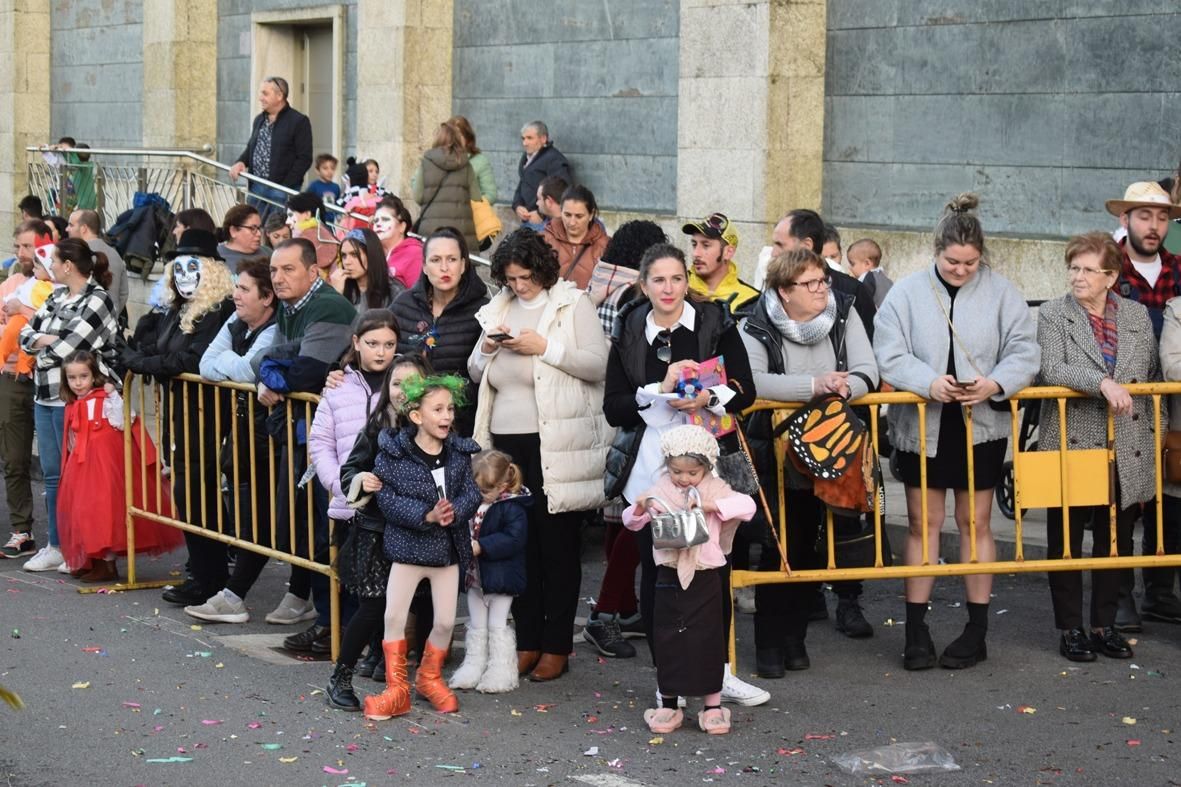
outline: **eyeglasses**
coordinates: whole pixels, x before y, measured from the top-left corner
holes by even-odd
[[[238,224],[240,225],[234,225],[236,228],[254,233],[262,233],[262,224],[254,225]]]
[[[1092,276],[1097,275],[1104,275],[1111,272],[1102,269],[1088,268],[1072,265],[1068,267],[1068,276],[1072,277],[1080,275]]]
[[[794,288],[797,287],[804,287],[810,293],[814,294],[819,292],[823,289],[828,289],[831,285],[832,277],[826,276],[822,278],[792,283],[787,286]]]
[[[656,347],[656,356],[661,363],[667,364],[671,362],[671,330],[662,330],[656,336],[654,342],[658,343]]]

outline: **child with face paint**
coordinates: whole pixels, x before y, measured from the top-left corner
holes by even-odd
[[[386,690],[381,694],[365,698],[365,718],[381,721],[410,711],[405,628],[410,602],[421,579],[429,580],[434,606],[434,620],[415,679],[415,689],[439,712],[457,712],[459,703],[442,678],[441,670],[454,624],[460,575],[465,575],[473,554],[467,524],[480,505],[481,495],[472,472],[471,457],[481,449],[474,441],[451,434],[457,400],[461,403],[466,387],[464,379],[450,375],[406,378],[401,387],[406,399],[404,410],[410,423],[399,431],[387,429],[380,432],[374,474],[382,484],[375,497],[385,520],[384,541],[386,557],[392,562],[386,594],[384,655],[386,660]]]
[[[183,233],[175,251],[169,252],[168,302],[163,312],[151,312],[139,320],[130,343],[120,354],[121,368],[152,377],[164,388],[163,402],[165,430],[160,442],[164,462],[170,465],[176,516],[184,522],[217,530],[219,500],[218,434],[212,428],[203,428],[199,415],[204,410],[206,423],[217,405],[216,389],[175,379],[182,373],[199,374],[201,357],[233,310],[231,277],[219,254],[213,233],[191,228]],[[163,600],[180,605],[200,604],[223,588],[227,578],[226,545],[186,531],[192,577],[180,586],[166,589]]]
[[[127,553],[123,399],[103,374],[93,353],[79,350],[64,359],[62,399],[67,403],[64,419],[65,436],[57,512],[63,555],[72,575],[86,583],[117,582],[116,557]],[[161,489],[161,500],[157,501],[155,482],[142,483],[143,467],[153,476],[158,471],[155,445],[137,417],[132,424],[133,505],[161,515],[170,511],[166,487]],[[135,519],[135,553],[156,555],[175,550],[184,541],[181,531],[151,520]]]
[[[33,277],[22,283],[5,301],[14,300],[24,307],[34,312],[42,306],[56,287],[61,286],[54,282],[50,262],[55,247],[47,235],[36,239],[36,250],[34,257]],[[3,332],[0,336],[0,358],[7,358],[17,352],[17,359],[14,372],[18,375],[32,375],[36,358],[20,349],[19,340],[21,330],[28,322],[28,316],[20,311],[10,316],[5,323]]]

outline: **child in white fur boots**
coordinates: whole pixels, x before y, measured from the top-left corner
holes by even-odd
[[[515,632],[507,623],[513,597],[526,591],[525,553],[527,536],[527,506],[533,505],[529,489],[522,487],[521,470],[501,451],[489,450],[480,453],[472,460],[472,471],[484,499],[470,524],[473,553],[476,557],[465,579],[469,617],[465,639],[465,656],[461,665],[452,676],[449,685],[457,690],[474,688],[483,693],[502,693],[518,687],[518,674]]]

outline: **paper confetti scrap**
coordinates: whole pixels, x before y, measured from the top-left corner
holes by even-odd
[[[1141,741],[1138,739],[1129,739],[1126,744],[1130,747],[1136,747],[1141,745]]]
[[[909,784],[909,780],[901,775],[891,775],[891,781],[897,784]]]
[[[173,756],[172,757],[162,758],[151,758],[144,761],[148,763],[163,763],[163,764],[191,762],[193,757]]]
[[[549,703],[547,704],[538,704],[534,706],[535,711],[542,713],[548,712],[548,708],[554,707],[555,703]]]
[[[1038,710],[1034,707],[1026,705],[1021,705],[1016,708],[1016,712],[1022,714],[1029,715],[1034,715]]]
[[[726,770],[721,766],[715,766],[714,768],[706,772],[717,775],[725,774]]]
[[[584,756],[597,756],[599,753],[599,746],[592,746],[583,752]]]
[[[17,711],[24,708],[24,704],[19,695],[3,687],[0,687],[0,699]]]
[[[346,775],[350,772],[347,768],[341,769],[335,768],[331,766],[326,765],[322,767],[323,772],[333,775]]]
[[[786,756],[805,755],[805,749],[798,747],[787,748],[781,747],[776,750],[777,755]]]
[[[279,762],[283,764],[290,764],[298,760],[298,756],[293,756],[291,757],[279,757]]]
[[[88,689],[91,685],[89,681],[80,681],[72,684],[72,689]]]
[[[1126,725],[1135,725],[1137,722],[1136,718],[1128,716],[1122,718],[1122,723]]]
[[[251,722],[246,725],[249,729],[260,729],[263,725],[259,722]]]
[[[511,715],[514,716],[518,717],[522,715],[521,712],[515,709],[511,709]]]
[[[202,724],[206,726],[214,726],[222,724],[224,720],[213,720],[205,719],[207,720],[202,720]]]
[[[836,737],[832,734],[821,734],[809,733],[805,735],[805,740],[831,740]]]
[[[649,745],[658,745],[663,744],[664,740],[662,736],[658,736],[651,738],[648,742]]]
[[[203,626],[194,624],[190,626],[190,629],[194,631],[198,631],[202,630]]]

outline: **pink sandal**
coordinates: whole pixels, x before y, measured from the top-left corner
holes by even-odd
[[[664,707],[646,710],[643,715],[645,721],[648,725],[651,732],[659,734],[671,733],[682,726],[684,715],[680,709],[669,709]]]
[[[700,729],[712,735],[728,734],[731,729],[731,714],[728,708],[722,707],[703,710],[698,713],[698,724]]]

